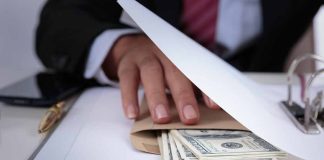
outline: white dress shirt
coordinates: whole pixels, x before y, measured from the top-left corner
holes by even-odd
[[[238,48],[246,42],[257,36],[261,32],[262,28],[262,17],[260,0],[219,0],[218,18],[217,25],[215,29],[217,34],[215,36],[217,42],[223,45],[227,48],[229,52],[224,56],[225,58],[229,56]],[[132,26],[135,29],[112,29],[105,31],[98,36],[94,41],[90,49],[89,57],[87,61],[86,68],[84,75],[85,78],[96,78],[99,83],[105,84],[109,84],[114,86],[118,86],[118,83],[110,80],[106,77],[101,67],[102,63],[112,47],[116,40],[121,36],[128,34],[137,33],[142,32],[137,26],[124,11],[121,16],[120,21],[125,24]]]

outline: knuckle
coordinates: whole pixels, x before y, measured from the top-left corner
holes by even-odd
[[[162,69],[160,65],[158,64],[154,64],[156,65],[153,65],[148,68],[145,68],[151,73],[153,73],[157,75],[158,74],[162,74]]]
[[[159,97],[163,96],[163,92],[157,89],[150,89],[152,90],[148,91],[147,95],[148,93],[148,96],[153,97]]]
[[[177,67],[172,64],[171,63],[169,67],[168,68],[170,69],[168,69],[171,74],[177,74],[181,73],[178,69]]]
[[[162,67],[160,63],[154,58],[153,59],[149,58],[145,60],[142,61],[144,62],[141,62],[140,67],[141,70],[145,72],[142,73],[147,73],[151,74],[158,75],[162,74]]]
[[[149,68],[154,67],[155,67],[159,65],[158,61],[157,61],[156,57],[152,56],[146,56],[142,58],[139,62],[139,66],[142,68],[147,67],[151,67]]]
[[[135,69],[134,68],[126,67],[128,68],[124,68],[118,69],[118,73],[117,73],[119,78],[121,78],[129,76],[135,73]]]
[[[184,99],[189,99],[194,97],[193,94],[193,90],[188,88],[181,88],[183,89],[179,89],[176,93],[179,97],[179,98]]]
[[[166,76],[172,79],[183,76],[183,75],[177,67],[171,63],[166,63],[165,68],[165,72]]]

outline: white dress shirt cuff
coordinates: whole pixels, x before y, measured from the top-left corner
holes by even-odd
[[[114,81],[108,78],[105,74],[103,70],[103,69],[100,68],[96,73],[94,76],[94,77],[97,81],[99,84],[108,84],[114,87],[119,87],[119,83],[116,81]]]
[[[116,85],[117,83],[110,80],[105,75],[101,67],[102,64],[109,51],[113,46],[115,42],[120,36],[128,34],[132,34],[141,32],[140,30],[136,29],[111,29],[113,30],[108,30],[99,35],[94,41],[94,42],[91,47],[84,74],[84,77],[88,79],[93,78],[95,78],[99,83],[104,84]]]

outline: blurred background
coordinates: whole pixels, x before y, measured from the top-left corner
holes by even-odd
[[[38,20],[40,10],[46,0],[1,0],[0,3],[0,79],[7,78],[17,80],[43,69],[41,64],[35,54],[34,45],[34,33]],[[324,7],[322,7],[315,19],[313,25],[309,30],[292,51],[298,54],[309,51],[324,55]],[[19,70],[19,75],[14,73]],[[0,83],[0,87],[6,85]],[[8,80],[4,80],[1,82],[8,82]]]
[[[31,74],[43,69],[42,65],[35,55],[34,44],[34,33],[38,19],[41,8],[46,0],[1,0],[0,3],[0,77],[5,84],[1,83],[0,87],[4,86],[12,80],[18,80]],[[16,72],[20,74],[14,73]]]

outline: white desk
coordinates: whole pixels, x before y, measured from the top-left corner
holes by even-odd
[[[39,122],[39,120],[46,110],[39,108],[16,107],[10,106],[0,103],[1,116],[0,123],[0,159],[4,159],[19,160],[28,158],[42,141],[43,137],[37,133],[37,129]],[[128,134],[132,124],[133,123],[124,118],[122,120],[117,122],[111,122],[107,123],[107,127],[120,136],[120,138],[111,140],[109,139],[105,139],[106,141],[110,141],[113,146],[122,141],[122,145],[118,147],[113,147],[108,150],[104,148],[100,150],[90,149],[86,152],[75,154],[82,154],[87,157],[95,157],[96,152],[104,152],[111,153],[115,158],[128,159],[135,159],[147,157],[149,159],[159,159],[159,156],[156,156],[138,152],[132,149],[131,144],[128,142],[129,138]],[[284,83],[285,81],[283,74],[261,74],[249,73],[248,75],[252,78],[263,83],[280,84]],[[119,90],[113,88],[106,98],[111,100],[109,107],[114,107],[113,111],[116,111],[116,116],[111,119],[119,119],[123,116],[121,107]],[[12,81],[18,80],[32,73],[24,74],[12,74],[5,79],[1,79],[0,87]],[[118,125],[123,125],[123,129],[119,130]],[[119,153],[123,157],[116,157]],[[7,72],[4,70],[0,70],[3,73]],[[91,104],[85,104],[87,105],[91,108]],[[10,74],[1,74],[5,76]],[[69,157],[68,159],[73,159],[73,157]],[[73,153],[73,150],[68,152]],[[103,136],[102,134],[97,136]],[[87,144],[87,141],[83,142]]]
[[[46,110],[47,109],[42,108],[24,107],[11,106],[1,103],[0,104],[0,159],[7,160],[18,160],[27,159],[30,155],[38,146],[42,139],[42,136],[39,135],[37,131],[39,120]],[[0,88],[4,86],[24,78],[35,73],[37,71],[32,71],[29,69],[16,69],[10,68],[10,69],[1,67],[0,70],[0,75],[2,75],[0,79]]]

